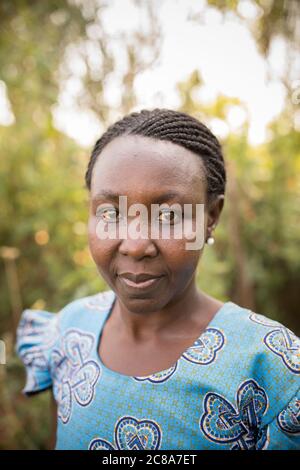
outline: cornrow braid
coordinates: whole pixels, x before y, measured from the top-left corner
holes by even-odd
[[[202,123],[195,118],[185,113],[162,108],[157,108],[153,110],[142,110],[139,112],[133,112],[110,126],[107,130],[97,141],[92,151],[85,176],[86,187],[91,190],[91,181],[93,168],[98,157],[106,145],[114,139],[123,135],[136,135],[168,141],[181,146],[191,151],[200,156],[203,162],[205,170],[207,182],[207,193],[209,201],[214,196],[225,193],[226,181],[226,171],[224,159],[221,146],[218,140],[210,130]]]

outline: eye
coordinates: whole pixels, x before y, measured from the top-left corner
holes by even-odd
[[[114,207],[108,207],[106,208],[100,208],[96,210],[96,217],[101,218],[102,218],[103,221],[110,223],[116,222],[117,220],[118,209],[117,209]]]
[[[166,209],[164,210],[162,210],[160,216],[159,215],[159,220],[163,223],[169,223],[173,224],[177,222],[179,220],[179,216],[175,211]]]

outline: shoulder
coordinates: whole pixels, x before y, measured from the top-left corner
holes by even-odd
[[[235,341],[239,340],[243,348],[248,347],[258,352],[265,350],[266,348],[276,354],[283,357],[287,366],[296,373],[300,373],[300,365],[297,358],[293,353],[300,345],[300,340],[298,336],[286,326],[264,314],[256,312],[238,305],[233,302],[228,302],[222,318],[226,330]]]
[[[230,301],[224,316],[224,331],[227,336],[228,346],[230,343],[229,354],[233,354],[236,370],[240,370],[241,379],[251,379],[265,396],[268,410],[263,418],[270,421],[299,393],[300,381],[300,338],[284,324],[272,319],[267,315],[244,308]]]
[[[110,308],[115,298],[115,293],[110,290],[73,300],[67,304],[56,313],[44,310],[26,309],[22,312],[17,329],[17,344],[26,340],[32,342],[32,344],[38,344],[42,338],[49,343],[53,341],[57,337],[57,333],[67,327],[85,322],[90,319],[91,313],[96,312],[106,313]]]
[[[115,298],[115,293],[111,290],[107,290],[93,295],[80,298],[69,303],[60,310],[58,314],[59,316],[59,325],[61,332],[70,327],[84,327],[91,323],[93,316],[98,316],[102,314],[103,317],[109,310],[112,305]]]
[[[115,295],[113,291],[106,291],[97,294],[77,299],[69,303],[65,306],[57,313],[41,310],[27,309],[23,311],[17,328],[15,350],[25,366],[27,375],[26,385],[22,392],[30,394],[49,388],[52,384],[51,370],[52,352],[58,345],[70,329],[80,329],[88,332],[92,332],[93,326],[99,324],[99,314],[104,318],[113,302]],[[94,316],[98,315],[94,322],[90,315]]]
[[[275,320],[268,316],[268,314],[263,314],[241,306],[235,303],[236,302],[229,301],[222,305],[226,307],[224,310],[225,316],[225,320],[233,324],[236,329],[242,329],[246,327],[255,329],[258,332],[266,331],[266,327],[269,328],[278,327],[282,327],[286,328],[283,324]]]

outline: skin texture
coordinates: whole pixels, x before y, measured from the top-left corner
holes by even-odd
[[[181,355],[199,336],[223,304],[199,290],[196,284],[196,269],[203,252],[204,246],[199,250],[186,250],[185,245],[188,239],[144,239],[122,238],[100,240],[95,232],[99,217],[96,211],[100,204],[106,204],[108,209],[118,208],[118,201],[98,195],[106,191],[119,195],[126,195],[128,207],[132,204],[139,203],[146,205],[150,214],[151,203],[169,203],[192,204],[205,203],[205,241],[216,225],[223,207],[224,195],[218,196],[209,206],[206,202],[206,179],[202,160],[199,156],[184,148],[173,143],[140,136],[122,136],[115,139],[106,146],[98,157],[93,170],[90,195],[90,203],[88,227],[88,235],[90,251],[99,272],[111,288],[115,291],[117,298],[110,315],[104,326],[99,347],[99,355],[102,361],[108,368],[125,375],[143,376],[171,367]],[[153,291],[137,293],[126,288],[118,276],[119,272],[152,273],[164,275]],[[179,193],[180,198],[159,201],[159,197],[170,192]],[[135,217],[128,217],[128,224],[134,223]],[[195,212],[193,208],[193,228],[195,228]]]

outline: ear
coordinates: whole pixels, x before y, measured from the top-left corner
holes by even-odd
[[[207,236],[209,237],[214,229],[217,225],[224,205],[224,194],[213,197],[209,203],[208,201],[207,216],[208,214],[207,223]]]

